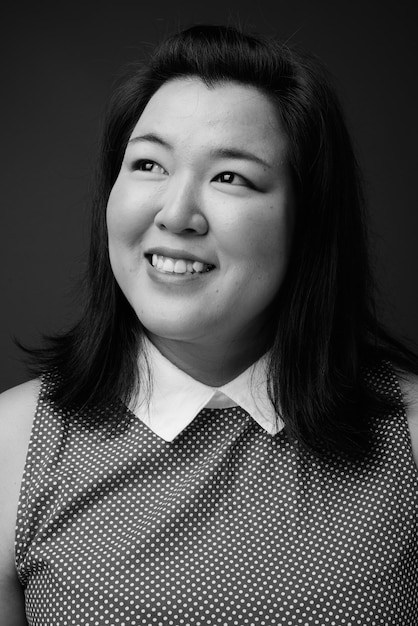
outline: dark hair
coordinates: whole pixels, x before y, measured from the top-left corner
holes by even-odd
[[[140,323],[115,281],[108,258],[106,219],[106,206],[110,191],[118,175],[126,145],[133,128],[149,100],[162,84],[177,77],[199,76],[209,87],[221,81],[233,81],[256,87],[273,101],[289,141],[289,158],[296,196],[296,220],[293,245],[287,273],[274,307],[276,331],[270,366],[269,390],[273,402],[284,418],[289,436],[312,449],[326,448],[349,452],[367,448],[369,428],[366,413],[380,399],[364,383],[363,370],[386,358],[399,367],[417,370],[417,362],[412,352],[390,337],[377,322],[372,301],[373,286],[369,270],[361,179],[340,105],[324,69],[317,60],[270,39],[244,34],[232,27],[196,26],[170,37],[158,47],[147,65],[136,69],[131,78],[121,85],[112,99],[105,123],[92,220],[90,257],[86,285],[87,298],[83,315],[77,325],[67,333],[49,340],[48,347],[32,352],[38,361],[37,373],[56,367],[65,381],[54,391],[54,400],[64,406],[107,402],[118,397],[128,403],[138,386],[137,359],[142,333]]]

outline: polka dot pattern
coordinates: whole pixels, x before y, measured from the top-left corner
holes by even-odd
[[[322,461],[290,444],[284,430],[272,438],[241,409],[204,409],[172,443],[163,441],[120,404],[90,415],[70,416],[39,399],[23,481],[17,521],[16,560],[19,577],[25,588],[27,618],[30,626],[90,625],[99,626],[240,626],[301,625],[340,626],[413,626],[418,624],[418,473],[414,464],[404,412],[374,419],[375,441],[371,455],[357,463],[330,458]],[[372,382],[388,392],[399,393],[396,379],[386,367],[374,372]],[[49,376],[43,386],[55,384]]]

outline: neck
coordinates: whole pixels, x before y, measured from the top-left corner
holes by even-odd
[[[227,383],[234,379],[265,353],[269,347],[270,343],[259,338],[251,342],[235,341],[228,344],[222,342],[205,345],[198,343],[166,339],[149,334],[149,339],[162,354],[177,367],[199,381],[209,386],[218,387]]]

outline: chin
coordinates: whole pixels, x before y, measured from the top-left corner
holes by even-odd
[[[139,318],[142,325],[149,334],[163,340],[177,341],[192,342],[202,335],[204,335],[208,332],[200,326],[197,329],[190,320],[185,320],[184,322],[177,320],[175,322],[164,320],[160,321],[154,318],[150,319]]]

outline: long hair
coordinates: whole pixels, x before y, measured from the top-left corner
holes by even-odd
[[[369,269],[361,177],[339,101],[324,69],[317,60],[270,39],[245,34],[232,27],[195,26],[169,38],[158,47],[148,63],[140,67],[114,92],[105,121],[92,214],[90,254],[86,281],[86,305],[80,321],[69,332],[49,339],[45,347],[31,352],[37,364],[36,374],[55,368],[60,372],[62,383],[55,388],[53,398],[58,404],[77,407],[111,401],[119,397],[128,404],[141,382],[137,361],[143,329],[117,284],[110,266],[107,241],[106,208],[109,195],[118,174],[129,137],[150,98],[166,81],[187,76],[199,77],[209,88],[222,81],[233,81],[260,89],[274,104],[288,139],[290,165],[296,197],[295,229],[287,273],[274,304],[275,336],[270,359],[269,392],[273,403],[284,419],[289,436],[311,449],[332,449],[349,452],[367,448],[369,429],[365,412],[380,399],[364,384],[362,371],[387,357],[398,367],[418,370],[417,360],[410,351],[387,334],[377,322],[372,299],[373,287]]]

